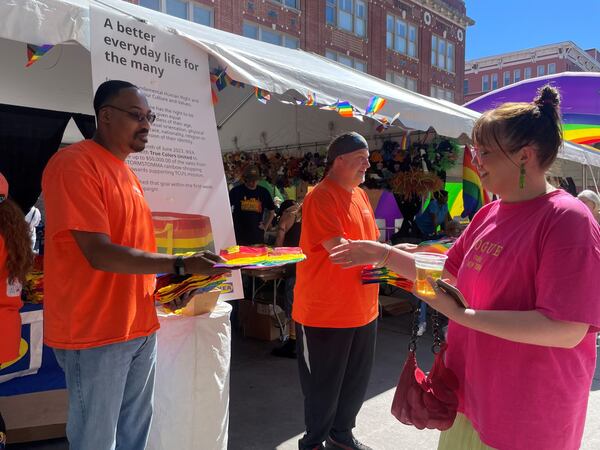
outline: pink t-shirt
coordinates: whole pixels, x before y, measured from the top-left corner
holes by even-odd
[[[517,203],[494,202],[482,208],[449,252],[446,267],[457,279],[457,285],[474,310],[536,310],[552,319],[591,324],[590,331],[579,345],[572,349],[553,348],[512,342],[451,323],[448,334],[447,364],[460,379],[459,410],[469,418],[485,444],[501,450],[570,450],[579,448],[583,432],[588,398],[596,361],[596,332],[600,326],[600,291],[597,284],[600,271],[600,230],[585,205],[564,191],[558,190],[528,201]]]

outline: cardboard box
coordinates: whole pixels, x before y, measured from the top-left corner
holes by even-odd
[[[182,311],[182,314],[188,316],[194,316],[209,313],[213,311],[217,303],[220,293],[220,289],[215,289],[211,291],[206,293],[195,295],[186,306]]]
[[[0,397],[0,406],[6,425],[9,444],[51,439],[65,437],[68,403],[68,395],[66,389],[61,389],[6,397]]]
[[[269,304],[264,304],[247,300],[240,300],[240,321],[242,328],[242,332],[244,336],[266,341],[272,341],[280,338],[281,334],[280,330],[277,325],[277,320],[273,313],[272,308]],[[284,326],[286,322],[283,313],[279,307],[277,309]]]

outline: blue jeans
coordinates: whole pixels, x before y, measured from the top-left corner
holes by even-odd
[[[143,450],[146,445],[152,417],[156,361],[156,333],[132,340],[83,350],[73,350],[53,349],[59,364],[65,372],[69,401],[67,435],[71,450]]]
[[[420,307],[419,324],[424,323],[426,323],[427,319],[427,305],[425,302],[421,301],[420,303]]]

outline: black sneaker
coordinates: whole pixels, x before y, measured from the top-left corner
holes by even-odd
[[[271,354],[278,357],[297,358],[296,349],[296,339],[288,339],[279,347],[274,348],[271,352]]]
[[[298,443],[298,446],[299,450],[325,450],[326,446],[325,448],[322,443],[314,446],[308,446],[304,445],[301,443],[302,439],[300,439]]]
[[[341,439],[339,438],[333,439],[330,435],[327,439],[325,443],[325,449],[332,450],[373,450],[372,448],[364,444],[359,441],[351,434],[350,438]]]

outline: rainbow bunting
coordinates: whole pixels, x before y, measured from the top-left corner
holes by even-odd
[[[219,92],[220,91],[221,91],[227,87],[229,78],[226,73],[225,70],[220,70],[222,71],[217,71],[216,75],[215,73],[216,78],[214,82]]]
[[[340,102],[338,101],[336,108],[337,112],[343,117],[352,117],[354,116],[353,109],[352,105],[349,102],[345,101]]]
[[[303,261],[307,258],[299,247],[277,247],[273,248],[267,247],[258,247],[234,246],[220,251],[220,256],[227,262],[214,265],[218,268],[248,268],[246,269],[257,268],[276,267]]]
[[[314,106],[316,103],[316,94],[314,93],[310,93],[310,91],[307,95],[307,100],[303,103],[307,106]]]
[[[255,87],[255,95],[258,100],[259,101],[264,104],[266,104],[268,100],[269,102],[270,100],[270,94],[268,91]]]
[[[383,106],[385,105],[386,101],[386,100],[378,96],[373,96],[370,100],[365,111],[365,115],[373,115],[379,111],[380,111]]]
[[[465,148],[463,162],[463,178],[462,182],[463,186],[463,199],[464,209],[461,215],[463,217],[468,217],[472,219],[476,212],[484,205],[490,201],[489,197],[486,191],[483,189],[480,177],[473,163],[468,145]]]
[[[29,67],[36,62],[43,56],[51,49],[53,48],[53,45],[48,44],[40,46],[38,46],[31,44],[27,44],[27,51],[28,61],[25,67]]]
[[[218,96],[214,89],[211,86],[211,96],[212,104],[213,106],[217,104],[218,102]]]

